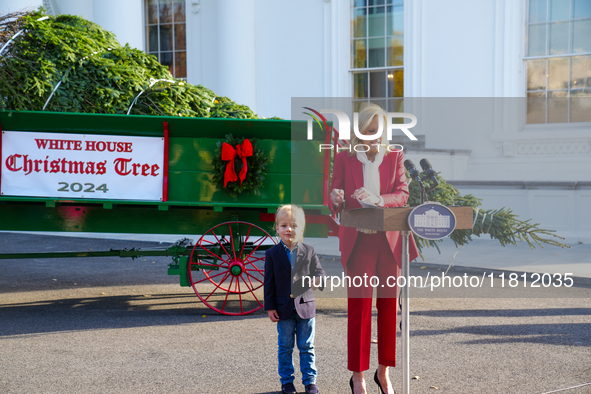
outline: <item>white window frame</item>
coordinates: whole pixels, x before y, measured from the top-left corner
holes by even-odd
[[[366,46],[366,55],[367,63],[365,68],[354,68],[354,49],[353,42],[355,39],[351,31],[349,31],[349,43],[351,56],[350,57],[349,79],[350,83],[353,103],[364,102],[369,103],[373,101],[386,101],[386,110],[388,110],[389,103],[394,101],[403,100],[404,96],[400,97],[372,97],[371,92],[370,73],[376,71],[392,71],[393,73],[398,70],[404,71],[404,55],[403,58],[403,64],[399,66],[391,66],[369,67],[369,45]],[[362,74],[364,73],[368,74],[367,97],[361,98],[355,97],[355,74]],[[384,4],[371,6],[365,5],[364,8],[368,11],[370,8],[385,7],[384,19],[386,16],[388,7],[399,6],[403,6],[403,13],[406,8],[406,4],[402,1],[398,0],[392,0],[392,3],[388,4],[388,0],[384,0]],[[388,25],[386,20],[384,24],[384,35],[371,38],[383,38],[386,40],[389,36],[387,30]],[[353,13],[355,8],[363,8],[361,7],[355,7],[353,3],[349,9],[349,20],[352,21]],[[370,33],[369,32],[369,12],[366,13],[366,34]],[[388,48],[386,44],[384,48],[384,62],[387,63],[388,55]],[[406,24],[406,20],[403,16],[404,29],[405,33],[407,28]],[[364,39],[369,43],[370,37],[366,35]],[[403,48],[405,48],[405,41],[403,38]],[[403,80],[403,90],[405,85]],[[387,84],[387,78],[385,83]],[[387,85],[385,90],[387,91]]]
[[[172,22],[170,23],[172,26],[172,39],[173,47],[171,51],[164,51],[167,52],[171,52],[172,56],[172,74],[174,78],[186,81],[189,73],[188,66],[188,38],[187,29],[189,16],[188,15],[190,11],[188,2],[185,0],[185,19],[184,23],[185,27],[185,50],[176,50],[175,30],[174,26],[181,23],[174,21],[174,6],[172,13]],[[149,44],[150,46],[148,28],[150,26],[160,26],[161,24],[159,19],[160,13],[158,9],[157,15],[158,21],[154,24],[148,24],[148,0],[144,0],[142,3],[143,15],[143,34],[145,53],[152,55],[161,55],[162,52],[160,46],[160,33],[158,28],[158,48],[157,52],[150,52]],[[178,77],[175,75],[176,71],[175,62],[175,54],[179,52],[185,52],[185,67],[186,75],[183,77]]]
[[[545,93],[545,105],[544,109],[545,115],[545,123],[527,123],[527,116],[524,117],[525,128],[537,128],[542,129],[551,128],[559,125],[568,129],[575,129],[581,126],[591,125],[591,119],[587,122],[571,122],[571,113],[570,109],[571,103],[570,99],[572,90],[584,90],[582,89],[573,89],[570,86],[566,89],[548,89],[548,62],[546,62],[546,85],[544,90],[528,90],[528,76],[527,61],[533,60],[550,59],[569,59],[568,76],[569,86],[571,80],[571,62],[570,58],[581,56],[591,56],[591,52],[572,53],[572,21],[577,20],[573,18],[573,0],[569,0],[569,19],[562,21],[568,23],[568,44],[567,53],[563,54],[555,55],[548,54],[535,56],[529,56],[529,28],[532,24],[545,25],[545,53],[549,53],[550,30],[549,26],[553,21],[549,21],[550,5],[550,0],[546,0],[546,20],[543,22],[538,22],[530,23],[530,5],[532,0],[526,0],[525,9],[525,21],[524,52],[523,64],[524,76],[524,95],[528,100],[528,93]],[[548,122],[548,93],[555,91],[567,91],[567,122]],[[526,112],[528,105],[526,102]]]

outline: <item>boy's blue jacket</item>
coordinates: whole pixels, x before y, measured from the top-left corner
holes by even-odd
[[[299,242],[293,273],[284,246],[280,243],[266,251],[264,286],[264,310],[277,310],[280,320],[289,319],[294,307],[301,318],[306,319],[314,317],[316,313],[314,291],[310,288],[308,280],[303,281],[302,277],[325,277],[326,273],[322,268],[314,248]]]

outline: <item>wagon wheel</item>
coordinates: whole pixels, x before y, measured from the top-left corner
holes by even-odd
[[[228,315],[244,315],[257,311],[263,307],[263,300],[262,295],[255,292],[263,286],[264,278],[264,256],[254,254],[260,252],[275,244],[274,238],[261,228],[253,224],[240,221],[232,221],[216,225],[203,234],[194,247],[189,260],[188,273],[189,280],[196,294],[202,302],[210,308],[220,313]]]

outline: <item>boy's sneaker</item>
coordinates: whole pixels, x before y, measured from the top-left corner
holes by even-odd
[[[282,394],[296,394],[297,392],[293,383],[290,382],[282,385]]]
[[[319,392],[318,387],[314,384],[313,383],[305,386],[306,394],[318,394]]]

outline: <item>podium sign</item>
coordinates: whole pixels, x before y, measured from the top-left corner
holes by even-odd
[[[414,207],[377,208],[361,208],[344,211],[341,216],[341,225],[348,227],[360,228],[381,231],[411,231],[408,221],[409,214],[416,208]],[[445,207],[452,212],[456,220],[455,229],[472,229],[473,219],[473,207],[455,207]],[[431,203],[427,203],[422,205],[423,206],[442,205]]]
[[[408,215],[408,225],[414,234],[422,238],[430,240],[440,240],[450,235],[454,230],[456,226],[456,219],[452,210],[447,207],[437,203],[425,203],[414,208]]]

